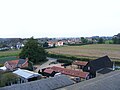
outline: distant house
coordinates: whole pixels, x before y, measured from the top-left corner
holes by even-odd
[[[85,67],[84,65],[83,71],[90,72],[91,76],[91,77],[95,77],[97,72],[101,72],[100,71],[107,68],[108,69],[112,69],[113,68],[113,64],[109,57],[108,56],[104,56],[104,57],[99,58],[95,60],[89,61],[86,65]]]
[[[63,41],[57,41],[59,42],[55,42],[55,46],[63,46]]]
[[[63,41],[54,41],[56,42],[52,41],[49,41],[48,44],[49,47],[53,47],[54,45],[57,46],[63,46],[64,45]]]
[[[54,46],[54,42],[50,42],[49,40],[48,45],[49,47],[53,47]]]
[[[17,68],[24,68],[28,67],[28,59],[18,59],[20,60],[16,60],[6,61],[4,65],[8,70],[12,71],[16,69]]]

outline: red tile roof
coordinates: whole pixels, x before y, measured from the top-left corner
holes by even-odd
[[[14,65],[18,64],[19,60],[10,60],[12,61],[6,61],[10,64],[8,65]]]
[[[49,69],[51,69],[55,71],[55,72],[59,72],[66,75],[74,76],[75,77],[86,78],[89,73],[88,72],[78,71],[64,68],[61,68],[59,67],[54,66]]]
[[[44,72],[50,74],[55,70],[49,69],[45,69]]]
[[[73,62],[73,64],[78,65],[86,66],[85,65],[89,62],[81,61],[77,61]]]

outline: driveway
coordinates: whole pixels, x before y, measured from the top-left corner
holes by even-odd
[[[38,68],[34,71],[37,72],[42,69],[46,67],[48,67],[51,62],[56,62],[57,59],[53,58],[48,58],[47,56],[48,61],[44,63],[41,65],[36,65],[34,66]]]

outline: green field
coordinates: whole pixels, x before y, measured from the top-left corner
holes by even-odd
[[[120,60],[120,45],[110,44],[90,44],[92,45],[88,45],[76,46],[67,46],[58,48],[54,48],[48,49],[46,50],[50,53],[59,54],[68,55],[81,57],[96,58],[101,57],[107,55],[113,60]]]
[[[11,50],[13,51],[0,51],[0,63],[2,63],[2,65],[5,61],[12,60],[16,60],[18,55],[19,55],[20,51],[21,50],[13,50],[15,51]]]
[[[21,50],[12,50],[10,51],[0,51],[0,58],[3,57],[14,56],[18,56]]]

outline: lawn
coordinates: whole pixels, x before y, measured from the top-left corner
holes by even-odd
[[[67,46],[58,48],[54,48],[48,49],[46,50],[50,53],[60,54],[67,55],[76,56],[83,57],[96,58],[101,57],[107,55],[113,60],[120,60],[120,45],[110,44],[92,44],[90,45],[76,46]]]

